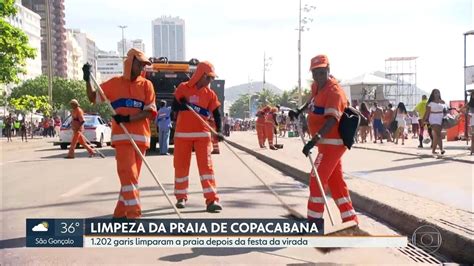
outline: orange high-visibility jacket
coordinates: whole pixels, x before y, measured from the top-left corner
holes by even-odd
[[[152,118],[132,122],[124,124],[127,129],[137,144],[141,146],[149,147],[151,134],[150,127],[150,119],[154,119],[157,114],[157,110],[155,102],[155,93],[153,85],[150,81],[139,75],[134,81],[130,81],[131,69],[131,65],[133,61],[133,56],[129,56],[124,63],[124,73],[129,73],[122,76],[112,78],[101,85],[104,93],[111,103],[116,113],[122,115],[133,115],[145,110],[150,110],[152,113]],[[129,144],[129,139],[120,126],[112,119],[112,145]],[[102,97],[97,92],[95,103],[99,103],[103,101]]]
[[[212,112],[221,105],[214,91],[208,87],[197,89],[196,84],[198,77],[200,78],[203,74],[195,73],[190,81],[181,83],[175,91],[175,98],[178,100],[185,97],[190,106],[200,115],[207,121],[212,116]],[[191,111],[180,111],[176,123],[175,138],[191,138],[210,137],[211,135],[209,129],[198,119],[195,116]]]
[[[318,142],[318,144],[339,145],[344,145],[338,129],[339,125],[340,119],[347,105],[347,98],[343,90],[338,83],[336,79],[331,77],[327,82],[324,89],[320,92],[318,92],[316,83],[313,83],[312,87],[313,97],[312,103],[310,107],[308,118],[308,127],[312,135],[316,134],[321,129],[324,124],[326,116],[330,116],[336,118],[337,124],[325,135],[323,139]]]

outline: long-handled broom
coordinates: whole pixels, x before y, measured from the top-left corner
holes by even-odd
[[[95,153],[99,155],[101,158],[105,158],[105,155],[102,153],[97,149],[93,147],[91,143],[87,138],[82,132],[78,131],[81,136],[82,134],[82,136],[85,140],[88,145],[93,149]]]
[[[126,135],[127,135],[130,142],[134,148],[136,152],[141,158],[144,163],[159,187],[163,192],[163,193],[170,204],[179,218],[181,219],[183,218],[180,212],[173,203],[167,193],[165,189],[161,183],[157,178],[156,175],[141,152],[139,148],[135,142],[127,129],[123,123],[119,123],[120,126]],[[112,112],[115,116],[116,113],[110,102],[107,98],[102,89],[93,76],[92,74],[91,77],[100,94],[105,100],[112,111]]]
[[[257,179],[273,194],[282,205],[290,214],[290,215],[296,219],[305,219],[306,217],[293,208],[288,205],[258,174],[232,149],[229,144],[228,144],[226,139],[224,139],[224,143],[229,150],[240,160]],[[205,126],[209,129],[212,134],[217,135],[219,134],[192,108],[188,105],[186,103],[186,106],[203,124]]]
[[[314,176],[318,185],[318,187],[321,192],[324,204],[326,207],[331,224],[331,228],[325,228],[324,231],[324,235],[333,234],[336,232],[340,231],[357,226],[357,222],[353,221],[344,222],[341,224],[336,225],[333,219],[330,208],[328,204],[328,201],[323,188],[322,183],[315,167],[314,164],[311,154],[308,154],[309,161],[311,165]],[[299,134],[304,145],[306,145],[306,142],[302,133],[300,122],[301,121],[297,121],[297,126],[298,134]]]

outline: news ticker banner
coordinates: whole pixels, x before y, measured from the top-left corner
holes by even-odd
[[[407,237],[401,236],[385,236],[361,237],[349,236],[345,237],[335,236],[323,236],[323,229],[324,221],[321,219],[313,221],[303,220],[272,219],[164,219],[116,220],[102,219],[27,219],[26,226],[27,236],[26,247],[58,247],[129,248],[170,248],[217,247],[222,248],[303,247],[405,247],[407,243]]]

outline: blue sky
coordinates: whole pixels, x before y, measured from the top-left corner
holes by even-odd
[[[186,55],[188,59],[192,57],[213,62],[220,77],[226,79],[226,87],[250,81],[261,81],[263,76],[263,52],[273,58],[266,80],[285,90],[297,85],[297,46],[298,0],[272,1],[179,0],[172,1],[146,0],[125,1],[121,0],[66,0],[66,27],[79,28],[92,36],[101,50],[115,50],[118,42],[121,38],[121,31],[116,25],[127,25],[125,32],[126,38],[139,38],[145,41],[147,55],[151,56],[151,21],[163,15],[179,16],[186,21]],[[302,34],[302,80],[310,79],[309,60],[317,54],[328,54],[332,73],[339,79],[348,79],[367,72],[385,69],[385,58],[397,56],[417,56],[417,85],[426,91],[439,87],[446,100],[463,99],[463,32],[474,29],[473,0],[378,0],[306,1],[302,3],[316,6],[316,10],[306,15],[314,20],[309,26],[310,30]],[[474,65],[474,35],[468,38],[468,65]]]

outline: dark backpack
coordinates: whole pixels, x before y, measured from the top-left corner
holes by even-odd
[[[343,141],[344,145],[350,150],[354,143],[358,128],[361,120],[361,116],[359,111],[352,107],[345,108],[340,120],[339,128],[339,132]]]

